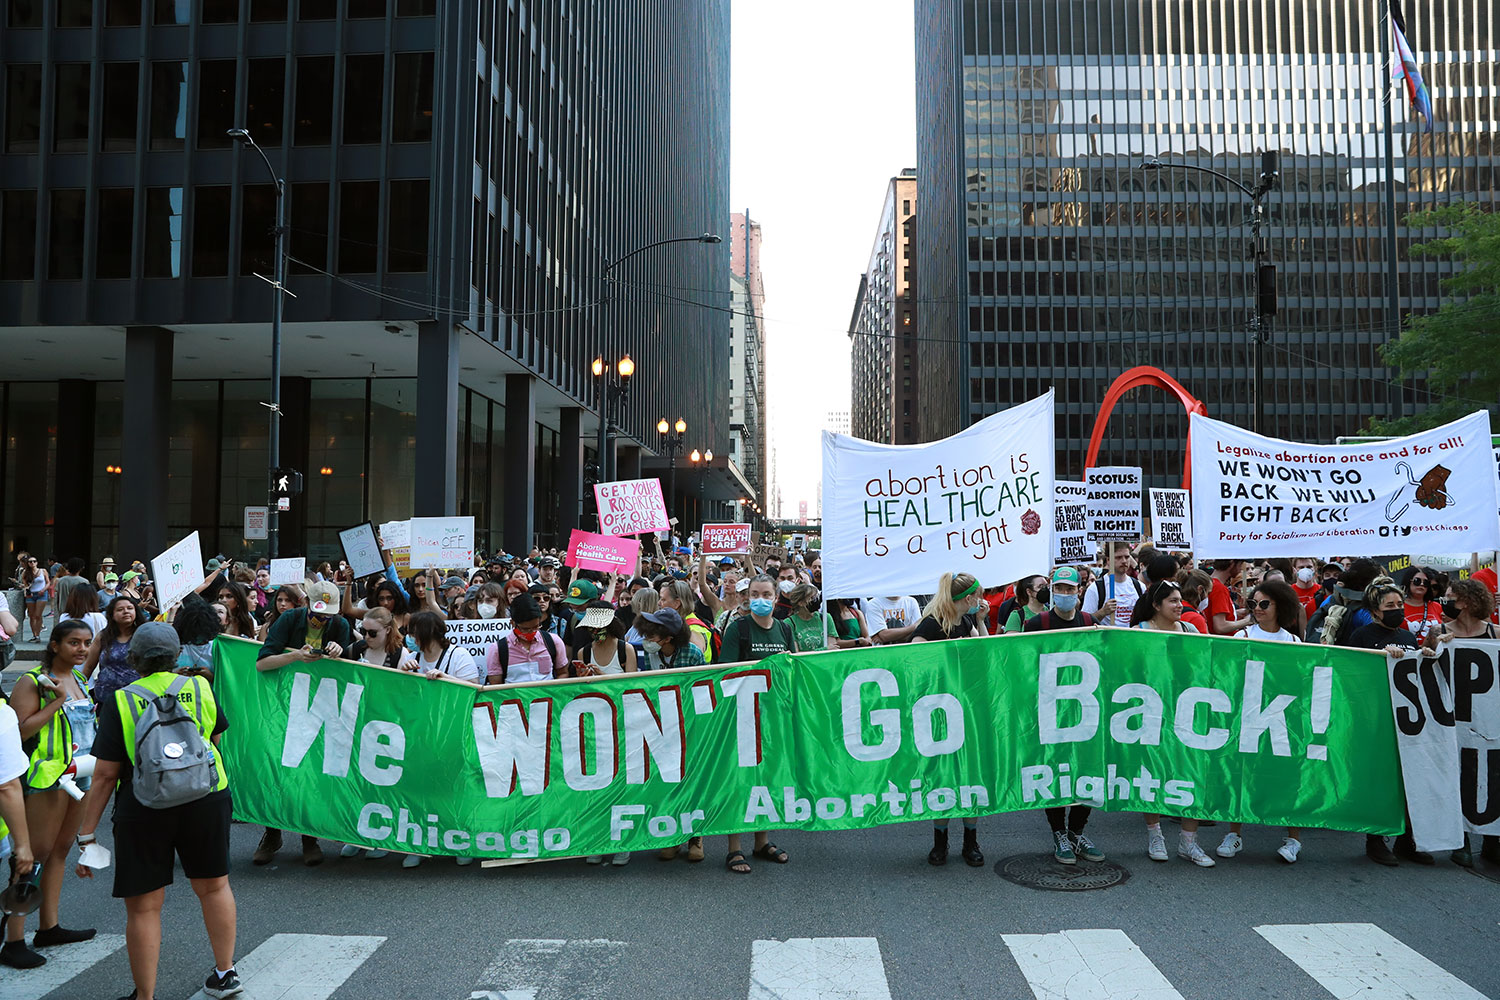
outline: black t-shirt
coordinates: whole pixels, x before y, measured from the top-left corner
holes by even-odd
[[[1027,632],[1084,627],[1091,627],[1094,623],[1093,618],[1087,613],[1080,610],[1076,611],[1072,619],[1065,618],[1050,609],[1025,622],[1022,631]]]
[[[971,637],[978,626],[976,616],[970,613],[962,616],[959,622],[950,630],[944,630],[936,618],[929,616],[922,618],[918,623],[912,637],[930,641]]]
[[[141,806],[133,794],[133,768],[125,741],[117,700],[110,698],[100,703],[98,714],[98,730],[93,747],[93,754],[98,760],[119,762],[120,771],[116,793],[114,819],[135,820],[149,817],[165,811]],[[221,706],[218,706],[213,732],[215,736],[228,729],[228,723]],[[227,787],[187,805],[227,798],[231,790]],[[216,755],[221,752],[215,746],[214,751]]]
[[[1414,650],[1420,648],[1420,641],[1407,628],[1388,629],[1377,623],[1371,623],[1360,627],[1351,634],[1346,644],[1358,648],[1381,650],[1391,645]]]

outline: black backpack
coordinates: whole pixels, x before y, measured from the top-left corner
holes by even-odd
[[[501,671],[499,683],[506,683],[508,675],[508,637],[503,637],[495,643],[498,661]],[[555,662],[557,658],[557,651],[554,644],[556,640],[554,635],[550,630],[542,629],[540,632],[549,657]]]

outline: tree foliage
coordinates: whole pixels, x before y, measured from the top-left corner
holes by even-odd
[[[1493,411],[1500,399],[1500,213],[1483,210],[1471,203],[1451,205],[1407,217],[1408,227],[1439,227],[1449,231],[1450,235],[1411,247],[1411,256],[1448,258],[1461,264],[1459,269],[1440,283],[1449,297],[1436,313],[1411,316],[1399,338],[1382,346],[1382,358],[1405,378],[1425,375],[1425,385],[1435,393],[1426,411],[1403,419],[1371,422],[1370,431],[1376,434],[1405,434],[1436,426],[1487,406]]]

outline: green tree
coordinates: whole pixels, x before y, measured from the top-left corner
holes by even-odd
[[[1408,434],[1445,423],[1485,406],[1493,411],[1500,399],[1500,213],[1485,211],[1471,203],[1451,205],[1407,217],[1407,227],[1442,227],[1451,235],[1411,247],[1411,256],[1449,258],[1463,266],[1440,283],[1450,297],[1436,313],[1409,317],[1401,336],[1382,347],[1382,358],[1406,379],[1425,374],[1426,386],[1435,393],[1428,408],[1417,415],[1389,421],[1372,420],[1368,429],[1372,434],[1391,435]]]

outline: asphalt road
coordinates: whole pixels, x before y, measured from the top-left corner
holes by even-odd
[[[232,883],[239,900],[239,965],[250,998],[369,1000],[392,998],[547,1000],[678,997],[771,1000],[979,997],[1114,1000],[1213,998],[1469,1000],[1500,997],[1500,885],[1454,866],[1379,868],[1364,859],[1361,835],[1308,833],[1301,861],[1290,867],[1273,857],[1281,837],[1273,830],[1249,827],[1246,854],[1210,869],[1147,860],[1138,816],[1096,814],[1089,833],[1132,874],[1121,886],[1064,894],[1021,888],[997,877],[994,861],[1050,846],[1039,813],[981,819],[986,868],[967,868],[955,852],[944,869],[926,864],[930,828],[915,823],[861,832],[781,835],[791,864],[758,863],[747,877],[723,869],[723,838],[713,838],[706,862],[662,862],[643,852],[621,869],[567,861],[488,869],[436,859],[403,871],[397,858],[340,860],[333,844],[322,867],[307,870],[292,849],[263,869],[249,863],[259,830],[237,825]],[[0,968],[0,998],[117,998],[131,989],[125,952],[113,940],[52,950],[51,978]],[[168,894],[160,992],[162,1000],[190,998],[211,964],[195,900],[181,877]],[[63,923],[123,935],[124,908],[108,896],[108,880],[84,883],[69,875],[63,902]],[[1203,832],[1216,845],[1219,827]]]

